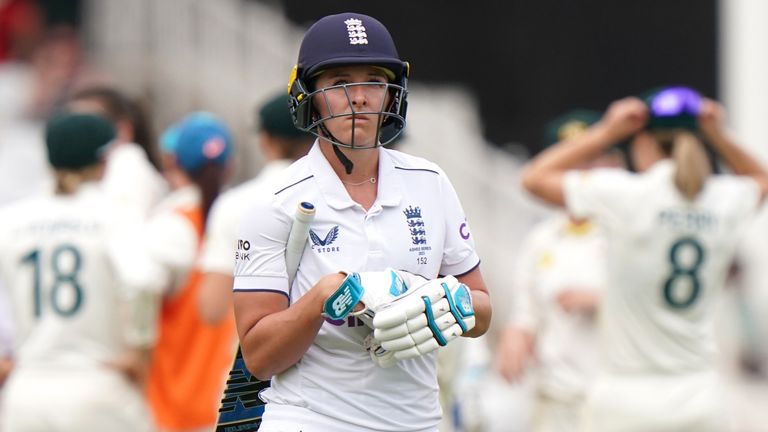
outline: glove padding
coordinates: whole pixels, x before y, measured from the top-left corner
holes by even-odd
[[[394,353],[383,349],[380,342],[374,338],[372,331],[366,337],[363,343],[364,347],[369,353],[371,358],[377,366],[384,368],[389,368],[395,365],[399,361],[395,358]]]
[[[475,317],[469,288],[451,275],[424,283],[376,310],[372,320],[374,331],[374,338],[380,342],[383,349],[394,353],[394,357],[399,360],[417,357],[431,352],[475,327]]]
[[[365,291],[360,282],[359,274],[355,273],[339,272],[347,275],[338,288],[324,302],[322,315],[328,318],[335,320],[343,319],[350,315],[362,297]]]
[[[349,315],[358,316],[372,329],[372,320],[375,312],[412,289],[427,282],[425,278],[406,271],[397,271],[389,268],[382,271],[358,272],[340,272],[347,276],[338,289],[325,301],[323,315],[336,320],[345,318]],[[362,308],[355,311],[358,303],[362,303]]]
[[[364,307],[363,309],[352,313],[358,316],[367,325],[373,329],[373,318],[378,311],[386,307],[392,302],[398,298],[406,294],[411,290],[425,284],[428,280],[421,276],[402,270],[394,270],[389,268],[383,271],[363,272],[358,274],[361,285],[364,287],[364,292],[360,300]]]

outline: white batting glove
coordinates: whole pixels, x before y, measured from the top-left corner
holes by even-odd
[[[358,273],[341,271],[347,276],[336,290],[336,291],[327,298],[324,302],[322,316],[335,320],[343,319],[350,315],[362,297],[365,291],[360,282],[360,278]]]
[[[382,271],[358,272],[340,272],[348,275],[338,289],[325,301],[323,315],[336,320],[345,318],[349,315],[358,315],[371,329],[373,317],[377,311],[397,298],[403,295],[410,290],[427,282],[425,278],[406,271],[393,270],[388,268]],[[357,306],[359,302],[362,307]]]
[[[374,338],[380,342],[383,349],[394,353],[394,357],[399,360],[417,357],[432,352],[475,327],[475,317],[469,288],[451,275],[428,282],[406,293],[376,311],[373,318]]]
[[[373,318],[378,311],[387,306],[393,301],[427,282],[427,278],[402,270],[394,270],[389,268],[383,271],[363,272],[359,273],[360,282],[364,288],[364,292],[360,300],[364,307],[363,309],[352,313],[358,315],[363,322],[373,329]]]
[[[395,358],[394,353],[383,349],[380,342],[374,338],[372,331],[364,340],[364,347],[369,353],[371,358],[377,366],[384,368],[389,368],[395,365],[399,361]]]
[[[349,315],[357,316],[373,330],[373,319],[377,311],[388,306],[396,299],[429,281],[425,278],[406,271],[397,271],[389,268],[382,271],[351,273],[344,272],[347,276],[338,289],[325,301],[323,315],[335,319],[342,319]],[[369,353],[372,360],[379,366],[383,368],[393,367],[397,360],[392,352],[385,350],[371,332],[364,341],[364,347]]]

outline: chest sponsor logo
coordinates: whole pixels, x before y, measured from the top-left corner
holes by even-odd
[[[311,248],[319,253],[332,252],[337,252],[340,250],[339,246],[332,246],[334,242],[338,239],[339,233],[339,225],[332,227],[322,238],[313,230],[311,228],[309,232],[311,242],[312,242]]]

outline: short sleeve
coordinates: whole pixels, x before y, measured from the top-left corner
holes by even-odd
[[[746,177],[739,179],[743,182],[743,186],[744,191],[743,195],[743,199],[739,200],[743,206],[743,210],[749,219],[755,216],[760,208],[761,200],[761,192],[759,184],[751,178]]]
[[[285,258],[285,249],[293,218],[266,194],[256,200],[252,206],[248,208],[242,216],[235,250],[234,291],[277,291],[289,296],[289,289]]]
[[[441,171],[441,194],[444,207],[446,235],[443,257],[439,273],[443,275],[462,275],[474,269],[479,264],[480,260],[475,250],[474,240],[471,234],[470,226],[456,192],[448,178]]]
[[[730,223],[734,228],[741,235],[758,214],[760,207],[761,192],[758,183],[751,178],[740,176],[729,176],[724,179],[723,190],[720,194],[722,197],[721,205],[727,205],[724,200],[728,200],[734,209]]]
[[[200,267],[203,272],[208,272],[232,275],[234,268],[234,255],[240,219],[242,212],[231,203],[237,203],[231,199],[231,195],[226,194],[219,197],[214,203],[208,216],[200,260]]]
[[[139,146],[132,143],[124,143],[113,148],[108,156],[107,166],[102,185],[107,194],[119,204],[125,206],[127,211],[134,211],[140,216],[145,216],[149,214],[151,209],[160,202],[161,198],[167,193],[167,186],[160,175],[152,166]]]
[[[626,198],[631,186],[631,180],[627,171],[616,169],[595,169],[587,171],[570,171],[566,173],[564,180],[564,188],[566,207],[574,217],[593,219],[609,225],[622,220],[622,203],[626,203]]]
[[[158,258],[154,253],[150,252],[153,246],[161,241],[149,243],[147,239],[152,237],[151,229],[148,233],[144,224],[132,217],[126,217],[120,212],[113,212],[109,219],[111,223],[106,234],[107,251],[120,284],[130,291],[145,291],[159,293],[168,288],[169,272],[166,267],[167,262]]]
[[[157,262],[165,269],[166,275],[165,283],[169,291],[180,287],[181,283],[185,281],[195,262],[198,249],[198,236],[195,229],[189,221],[181,215],[173,211],[169,211],[157,215],[151,219],[147,227],[146,236],[147,249],[151,258]]]

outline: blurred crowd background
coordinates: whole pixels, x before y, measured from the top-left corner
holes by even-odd
[[[603,110],[611,100],[662,85],[684,84],[724,103],[735,135],[766,164],[768,157],[764,121],[768,114],[768,25],[768,3],[758,0],[700,0],[617,2],[608,0],[469,3],[394,1],[371,4],[339,0],[312,2],[289,0],[0,0],[0,206],[50,187],[42,134],[43,123],[77,90],[96,83],[111,86],[135,99],[148,112],[151,127],[158,133],[189,112],[202,110],[214,113],[232,129],[235,146],[235,171],[228,186],[234,186],[256,175],[266,162],[252,141],[256,108],[275,92],[284,89],[302,36],[308,24],[327,13],[351,10],[375,16],[390,28],[402,57],[412,63],[407,130],[397,148],[436,161],[451,177],[471,221],[486,280],[493,294],[494,321],[491,333],[478,341],[463,341],[447,352],[444,366],[457,399],[447,404],[494,420],[471,420],[490,431],[526,430],[526,382],[510,385],[494,377],[490,365],[498,331],[510,313],[511,271],[524,235],[551,210],[522,193],[518,179],[519,167],[545,146],[545,124],[554,117],[574,107]],[[724,371],[732,380],[741,431],[767,430],[759,408],[768,402],[766,348],[768,297],[765,292],[768,276],[760,274],[761,258],[768,259],[768,226],[760,216],[753,227],[734,285],[723,302],[721,326]]]

